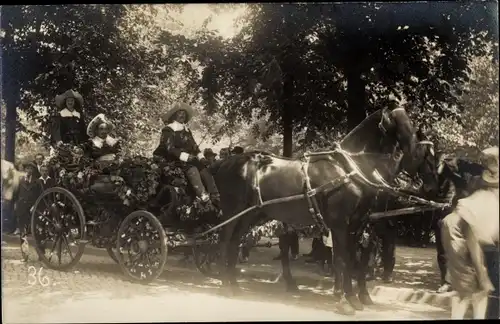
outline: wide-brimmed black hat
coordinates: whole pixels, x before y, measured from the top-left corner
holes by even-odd
[[[244,151],[243,147],[239,146],[236,146],[233,148],[231,153],[234,154],[240,154],[244,153]]]
[[[83,106],[83,98],[80,93],[74,90],[70,89],[71,90],[68,90],[62,94],[56,96],[55,100],[56,104],[57,107],[62,108],[62,107],[68,98],[73,98],[77,101],[79,102],[80,106]]]
[[[204,149],[203,155],[206,157],[213,156],[217,156],[217,153],[213,152],[214,151],[210,148],[205,148],[207,149]]]

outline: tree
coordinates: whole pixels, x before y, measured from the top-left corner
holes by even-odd
[[[443,151],[450,153],[462,148],[475,148],[471,153],[477,152],[491,146],[498,145],[499,139],[499,103],[498,82],[499,78],[498,63],[495,59],[496,45],[490,42],[482,44],[489,55],[471,55],[468,60],[468,78],[470,81],[467,86],[467,91],[462,94],[459,98],[460,104],[465,108],[461,116],[461,124],[452,119],[444,119],[436,122],[433,128],[435,133],[434,137]]]
[[[416,104],[424,102],[441,118],[451,117],[457,118],[460,111],[456,84],[463,85],[467,82],[466,65],[467,49],[474,46],[468,34],[475,30],[489,30],[485,38],[496,37],[490,4],[411,3],[412,16],[400,14],[402,9],[408,11],[408,4],[357,4],[325,6],[296,4],[292,5],[250,5],[241,33],[209,59],[203,74],[204,99],[208,109],[213,110],[218,98],[223,98],[226,107],[220,107],[230,122],[250,119],[255,110],[263,116],[269,115],[270,123],[283,134],[285,156],[291,154],[293,133],[307,126],[309,140],[318,131],[330,128],[350,129],[356,125],[369,113],[383,106],[383,102],[369,99],[371,94],[383,97],[390,91],[401,92],[407,101]],[[366,88],[378,84],[379,88],[377,93],[367,93]],[[416,106],[422,111],[426,106]]]
[[[3,7],[2,29],[4,30],[3,49],[3,70],[5,78],[2,90],[7,109],[7,125],[15,125],[15,113],[16,107],[26,112],[28,117],[41,123],[41,130],[48,134],[49,120],[55,109],[53,102],[56,95],[70,88],[75,88],[83,95],[85,102],[85,113],[88,118],[103,112],[113,120],[127,127],[119,129],[129,129],[133,126],[127,116],[134,95],[142,95],[149,76],[168,77],[169,69],[153,74],[148,72],[160,65],[157,59],[157,49],[148,48],[139,41],[143,36],[134,29],[126,27],[145,20],[142,15],[129,15],[136,7],[125,5],[77,5],[55,6],[23,6]],[[34,135],[35,139],[48,136],[41,132]],[[7,143],[8,154],[13,155],[13,148]],[[120,135],[127,139],[127,130]],[[40,105],[43,109],[34,109]]]

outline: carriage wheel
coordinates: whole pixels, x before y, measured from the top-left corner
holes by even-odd
[[[33,208],[31,222],[31,227],[37,253],[40,260],[46,267],[56,270],[68,270],[78,263],[85,249],[85,244],[83,241],[86,235],[85,228],[85,218],[83,208],[74,195],[69,191],[60,187],[53,187],[43,192],[36,201]]]
[[[158,278],[162,273],[167,257],[167,237],[159,220],[152,214],[146,211],[141,210],[133,212],[127,216],[120,226],[118,233],[116,249],[117,249],[116,257],[117,256],[119,265],[127,276],[134,281],[147,284]]]
[[[202,274],[210,278],[217,279],[221,279],[221,274],[219,270],[219,265],[217,264],[220,255],[218,246],[206,244],[207,245],[195,245],[193,248],[193,255],[196,267]]]

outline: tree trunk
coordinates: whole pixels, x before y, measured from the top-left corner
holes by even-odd
[[[15,103],[11,100],[6,99],[6,106],[5,135],[5,146],[4,151],[5,156],[2,158],[13,163],[15,163],[15,148],[16,126],[16,107]]]
[[[347,118],[348,126],[350,130],[357,126],[360,122],[364,120],[366,116],[366,92],[365,88],[366,82],[361,78],[362,72],[362,68],[360,68],[358,63],[350,62],[346,70],[348,91],[348,103]]]
[[[283,137],[283,157],[292,157],[293,151],[293,111],[294,107],[293,98],[293,78],[289,77],[285,79],[283,86],[282,101],[282,115]]]
[[[286,109],[283,118],[283,156],[286,157],[292,157],[293,151],[293,124],[292,119],[288,117],[289,113],[286,113]]]

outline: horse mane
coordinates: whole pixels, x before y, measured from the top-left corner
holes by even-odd
[[[367,137],[359,136],[359,132],[369,127],[378,130],[378,123],[381,117],[382,112],[381,108],[365,118],[363,121],[354,128],[344,137],[340,143],[341,146],[349,151],[361,151],[366,146],[368,146]],[[374,135],[370,138],[376,138]]]

